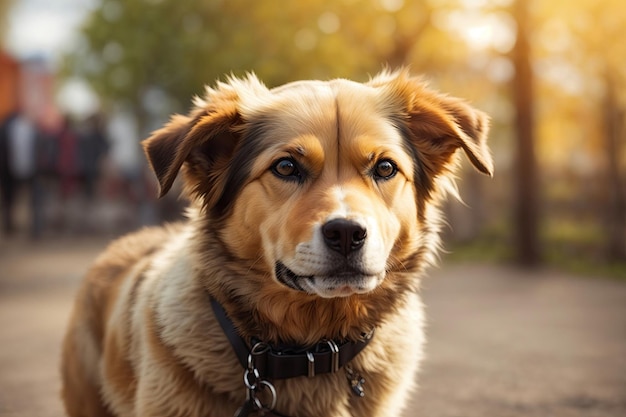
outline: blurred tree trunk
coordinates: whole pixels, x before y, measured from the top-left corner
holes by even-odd
[[[516,110],[515,129],[517,136],[517,149],[515,165],[515,188],[516,192],[515,223],[517,260],[524,266],[534,266],[540,262],[540,255],[538,233],[538,196],[537,167],[534,142],[534,95],[529,36],[529,30],[528,1],[518,0],[513,5],[513,13],[517,23],[517,39],[512,54],[515,71],[515,76],[513,80],[513,99]]]
[[[624,112],[619,106],[616,94],[617,84],[611,73],[607,70],[605,77],[606,94],[605,95],[603,112],[605,119],[605,126],[607,161],[607,179],[608,191],[606,220],[607,244],[607,252],[609,259],[614,261],[626,259],[626,185],[622,182],[619,158],[623,151],[621,145],[624,140]]]
[[[405,33],[398,29],[393,35],[393,46],[390,51],[380,56],[379,61],[387,65],[393,70],[408,65],[411,61],[411,53],[415,47],[416,40],[421,38],[430,24],[432,14],[430,9],[421,10],[422,19],[419,23],[412,26],[409,32]],[[420,68],[420,70],[425,71],[425,68]]]
[[[413,39],[417,39],[425,27],[424,24],[417,29],[415,38],[410,38],[407,36],[398,35],[394,36],[393,50],[380,61],[388,65],[390,69],[396,69],[406,65],[410,61],[409,56],[414,43]]]

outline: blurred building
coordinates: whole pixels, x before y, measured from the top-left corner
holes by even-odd
[[[0,120],[4,119],[7,115],[17,108],[18,104],[19,89],[18,88],[20,77],[20,63],[15,59],[0,49],[0,93],[0,116]]]
[[[3,51],[0,51],[0,105],[0,120],[13,111],[20,110],[28,114],[39,124],[45,126],[54,125],[60,121],[61,115],[55,100],[55,75],[48,63],[43,57],[34,57],[20,61]]]

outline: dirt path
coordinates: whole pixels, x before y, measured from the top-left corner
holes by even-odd
[[[626,283],[592,278],[582,279],[548,271],[529,273],[506,267],[474,265],[456,265],[434,270],[424,283],[424,295],[429,318],[427,358],[420,374],[420,386],[404,416],[453,417],[626,417]],[[0,417],[51,417],[64,416],[59,398],[58,361],[61,341],[75,288],[83,272],[106,243],[99,241],[65,241],[36,244],[0,242]]]
[[[428,355],[421,373],[422,386],[405,416],[458,417],[626,417],[626,283],[592,278],[581,279],[554,272],[543,271],[532,274],[508,268],[488,266],[449,266],[432,274],[425,284],[424,297],[428,306],[428,316],[430,321]]]

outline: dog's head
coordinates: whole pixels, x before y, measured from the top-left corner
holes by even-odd
[[[483,173],[492,174],[492,161],[486,145],[488,118],[462,101],[433,92],[405,71],[382,73],[366,84],[343,80],[298,82],[269,90],[253,76],[229,81],[207,91],[205,98],[196,100],[194,110],[187,116],[174,116],[170,123],[144,142],[146,153],[159,182],[161,196],[169,190],[182,166],[186,191],[201,208],[201,212],[232,257],[264,271],[281,288],[329,298],[367,293],[384,284],[389,273],[420,270],[432,258],[437,242],[436,202],[452,173],[457,149],[462,148],[474,166]]]

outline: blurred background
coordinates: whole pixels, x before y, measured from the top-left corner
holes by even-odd
[[[452,201],[445,205],[448,222],[442,266],[424,280],[423,298],[428,309],[428,345],[419,389],[403,416],[472,417],[624,417],[626,413],[626,4],[623,0],[255,0],[0,0],[0,380],[0,417],[62,416],[58,367],[62,339],[75,292],[86,269],[110,239],[142,226],[180,218],[183,204],[172,191],[165,199],[156,200],[156,184],[138,144],[176,112],[185,113],[205,85],[253,70],[271,87],[298,79],[347,77],[362,82],[386,67],[408,66],[438,89],[466,99],[492,116],[490,143],[497,171],[492,179],[476,174],[466,162],[458,175],[463,204]]]
[[[175,196],[156,202],[154,183],[138,143],[175,112],[187,112],[193,96],[226,75],[255,71],[270,87],[298,79],[347,77],[362,82],[385,67],[410,66],[413,72],[423,74],[433,87],[467,99],[493,117],[490,143],[496,162],[496,178],[486,180],[464,165],[459,180],[465,205],[451,202],[446,208],[450,225],[446,239],[451,258],[514,262],[528,266],[547,264],[571,270],[626,277],[626,24],[626,5],[620,0],[311,0],[291,2],[228,0],[0,0],[0,117],[3,121],[0,148],[2,200],[2,239],[54,239],[59,236],[115,236],[140,226],[178,218],[182,204]]]

